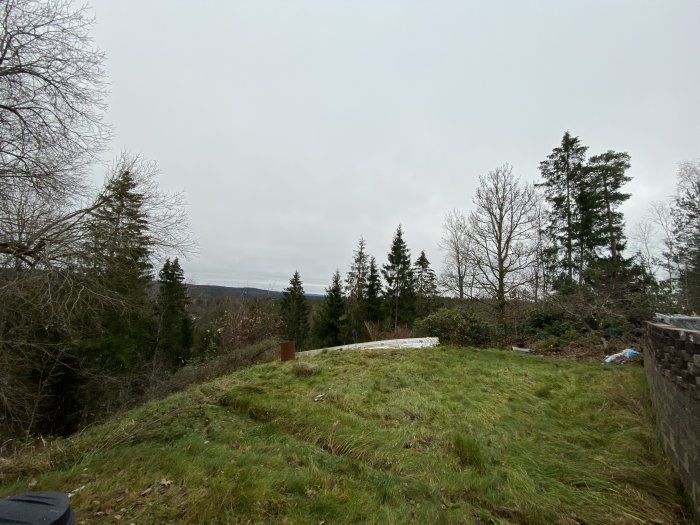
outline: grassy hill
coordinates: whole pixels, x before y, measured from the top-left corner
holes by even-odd
[[[643,372],[639,366],[608,367],[493,351],[444,347],[426,350],[331,352],[302,360],[318,366],[314,376],[297,362],[258,365],[125,413],[70,439],[56,441],[0,461],[0,496],[31,490],[77,491],[72,501],[81,523],[277,523],[324,524],[344,523],[591,524],[686,523],[675,477],[664,459],[652,421]]]

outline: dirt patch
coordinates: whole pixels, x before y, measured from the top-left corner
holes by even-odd
[[[602,362],[605,357],[622,351],[630,348],[642,352],[641,340],[637,337],[627,337],[610,339],[606,338],[600,338],[598,344],[591,340],[572,343],[562,347],[543,349],[537,349],[537,343],[532,343],[533,353],[531,354],[552,357],[558,357],[564,359],[589,362]]]
[[[571,345],[563,348],[533,351],[533,355],[538,355],[550,357],[554,357],[571,360],[591,362],[601,362],[606,356],[616,352],[593,346],[589,345]]]

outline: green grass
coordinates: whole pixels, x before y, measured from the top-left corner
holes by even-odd
[[[427,350],[332,352],[304,359],[318,365],[315,375],[298,374],[293,363],[270,363],[252,367],[133,410],[76,436],[0,460],[0,497],[33,489],[74,492],[73,505],[83,523],[340,523],[593,524],[684,523],[684,509],[676,480],[664,458],[651,417],[643,371],[639,366],[609,367],[500,352],[446,347]]]

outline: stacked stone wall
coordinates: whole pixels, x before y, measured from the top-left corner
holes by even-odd
[[[652,403],[662,438],[666,454],[679,475],[695,508],[696,518],[700,524],[700,331],[685,330],[662,324],[649,323],[647,327],[646,342],[644,350],[644,365],[650,389]]]

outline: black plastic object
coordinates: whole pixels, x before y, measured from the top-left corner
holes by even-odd
[[[69,499],[65,494],[58,492],[35,492],[14,496],[0,500],[0,525],[75,525],[75,515],[71,509]]]

